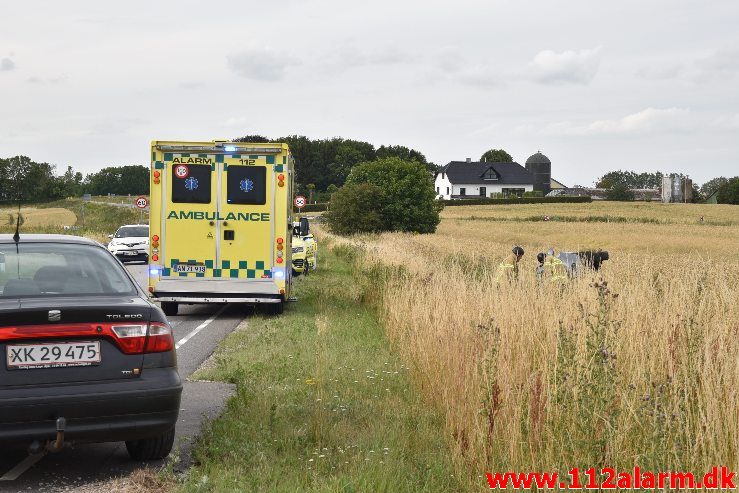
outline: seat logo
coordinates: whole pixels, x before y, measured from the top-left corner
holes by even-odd
[[[57,322],[61,320],[61,311],[59,310],[49,310],[48,315],[48,321],[53,322]]]

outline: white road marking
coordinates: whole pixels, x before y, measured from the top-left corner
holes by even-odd
[[[230,305],[225,305],[209,318],[184,337],[177,342],[175,348],[178,349],[186,343],[193,337],[210,324]]]
[[[30,455],[1,477],[0,476],[0,481],[11,481],[15,480],[22,474],[35,464],[42,458],[47,454],[45,452],[41,452],[36,454]]]

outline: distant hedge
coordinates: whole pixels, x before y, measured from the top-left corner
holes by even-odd
[[[558,203],[591,203],[593,199],[589,196],[560,196],[558,197],[532,197],[516,198],[494,199],[489,198],[473,199],[443,200],[440,201],[446,206],[484,205],[497,205],[520,204]]]

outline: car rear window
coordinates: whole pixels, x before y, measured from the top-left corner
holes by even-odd
[[[135,287],[121,265],[104,250],[96,246],[88,245],[49,243],[20,243],[17,247],[13,244],[0,244],[0,298],[75,296],[131,295],[136,293]]]
[[[144,226],[123,227],[119,228],[115,235],[116,238],[143,237],[148,237],[149,233],[148,227]]]

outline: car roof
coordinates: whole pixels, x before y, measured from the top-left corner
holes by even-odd
[[[77,244],[99,246],[103,246],[98,242],[91,239],[77,236],[57,234],[25,234],[21,233],[19,236],[19,243],[54,243]],[[13,235],[7,234],[0,234],[0,243],[14,243]]]
[[[149,225],[147,224],[130,224],[128,225],[120,225],[118,229],[122,228],[131,227],[147,227],[148,229]]]

